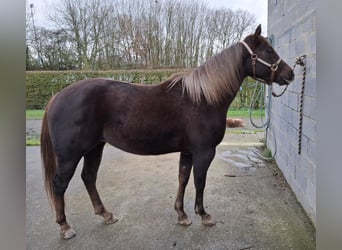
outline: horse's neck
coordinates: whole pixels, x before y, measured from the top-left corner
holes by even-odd
[[[223,106],[224,104],[227,109],[228,109],[230,105],[236,97],[236,96],[240,89],[244,79],[245,79],[245,78],[244,74],[240,74],[242,75],[241,79],[239,79],[239,81],[235,88],[232,89],[234,90],[226,94],[226,96],[223,101]],[[242,73],[244,73],[243,71]]]

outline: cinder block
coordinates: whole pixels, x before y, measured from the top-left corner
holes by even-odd
[[[291,145],[287,147],[286,150],[284,149],[281,151],[288,151],[289,153],[287,164],[286,168],[292,176],[295,176],[296,165],[297,166],[299,162],[299,158],[297,156],[297,150],[293,144],[288,144]]]
[[[294,111],[290,114],[292,114],[292,118],[290,119],[292,119],[291,126],[293,126],[297,131],[299,127],[299,112],[295,111]]]
[[[304,16],[303,15],[303,14],[308,12],[309,3],[308,2],[310,1],[306,1],[307,0],[303,1],[295,1],[296,5],[295,12],[297,12],[298,17]],[[291,0],[290,2],[292,2]]]
[[[313,141],[316,141],[316,121],[313,120],[305,116],[303,116],[303,124],[302,133]]]
[[[295,143],[293,144],[297,144],[298,138],[298,124],[292,123],[288,128],[288,134],[287,132],[288,138],[289,141]]]
[[[301,69],[297,68],[295,68],[295,78],[293,83],[291,83],[292,87],[292,91],[298,94],[302,93],[301,92],[302,82],[302,73]]]
[[[308,75],[306,78],[305,83],[305,87],[304,92],[306,96],[316,97],[316,77],[315,77]]]
[[[314,119],[316,116],[316,98],[315,98],[308,96],[304,96],[303,113],[306,116],[314,120],[316,119]]]
[[[287,156],[286,154],[282,154],[280,150],[279,152],[277,149],[277,153],[276,156],[275,156],[278,167],[280,168],[283,173],[287,171],[286,169],[287,163]]]
[[[312,31],[307,34],[307,38],[306,41],[307,45],[306,49],[307,47],[306,54],[309,55],[316,55],[316,30]]]
[[[315,153],[317,153],[316,149],[317,151],[317,146],[316,141],[310,140],[309,138],[307,148],[307,152],[306,152],[308,157],[312,162],[313,163],[315,164],[317,161],[317,154]]]
[[[307,157],[307,155],[301,155],[300,160],[300,165],[299,163],[298,169],[300,168],[302,172],[302,174],[304,174],[308,181],[313,182],[314,180],[314,175],[313,177],[314,170],[313,172],[314,166],[314,165],[310,158]]]
[[[295,25],[292,27],[291,28],[292,37],[295,39],[299,38],[302,34],[302,29],[300,25]]]
[[[266,144],[269,149],[270,149],[273,153],[275,149],[274,138],[273,131],[270,129],[268,129],[267,136],[267,140]]]
[[[303,26],[302,27],[303,33],[313,31],[316,25],[313,23],[315,23],[314,19],[312,15],[307,16],[304,20],[303,18],[302,22],[299,25]]]
[[[279,97],[281,104],[281,105],[285,105],[288,106],[288,104],[289,92],[287,91],[286,90],[285,94],[280,97]]]
[[[306,158],[307,156],[307,151],[308,145],[309,141],[308,143],[309,138],[306,136],[302,134],[301,137],[301,138],[302,153],[301,154],[302,156],[305,155]]]
[[[299,186],[303,193],[307,192],[306,191],[307,185],[307,169],[306,169],[301,166],[297,166],[296,170],[296,174],[295,178]]]
[[[299,94],[297,93],[289,93],[289,107],[294,110],[297,111],[299,110]]]
[[[282,133],[287,134],[288,127],[289,125],[287,121],[288,120],[282,119],[281,119],[277,126]]]
[[[306,75],[309,76],[316,78],[316,55],[312,54],[307,50],[305,54],[307,55],[306,58],[305,62],[306,66]],[[303,74],[303,67],[300,73],[301,77]]]
[[[289,48],[289,57],[291,58],[295,58],[297,56],[296,47],[296,40],[293,40],[288,44]]]
[[[302,53],[303,55],[303,51],[306,51],[306,46],[305,37],[306,36],[302,35],[300,36],[296,39],[295,46],[295,56],[297,57],[301,55]]]

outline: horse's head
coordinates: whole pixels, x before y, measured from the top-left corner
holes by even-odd
[[[267,39],[261,36],[261,25],[259,25],[256,30],[254,34],[248,36],[241,42],[245,49],[244,53],[248,56],[244,63],[245,68],[248,75],[254,78],[270,84],[274,81],[280,85],[287,85],[294,80],[294,74],[292,68],[280,58]]]

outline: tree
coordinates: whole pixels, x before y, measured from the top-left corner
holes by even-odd
[[[44,61],[41,55],[42,46],[39,31],[36,26],[35,23],[35,11],[34,6],[35,5],[31,4],[26,6],[26,43],[28,48],[26,50],[26,62],[31,64],[26,66],[28,67],[26,68],[44,68]],[[35,62],[33,54],[37,54],[36,55],[37,60]]]
[[[102,49],[103,43],[101,40],[104,29],[105,20],[112,11],[113,6],[106,1],[100,0],[63,0],[61,5],[56,10],[56,14],[49,18],[66,34],[67,34],[69,39],[74,43],[76,52],[78,59],[78,68],[83,69],[95,69],[96,62]]]
[[[32,12],[27,30],[27,60],[28,68],[32,68],[36,59],[39,63],[38,67],[45,69],[68,69],[72,68],[85,69],[99,69],[132,68],[142,67],[147,68],[174,67],[196,67],[209,57],[241,39],[255,23],[255,17],[247,11],[240,10],[234,11],[224,8],[217,10],[208,8],[206,4],[193,0],[62,0],[50,18],[55,25],[54,29],[43,27],[34,27],[33,22],[34,13]]]

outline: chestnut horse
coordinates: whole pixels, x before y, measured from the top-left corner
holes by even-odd
[[[261,37],[261,26],[259,25],[253,34],[215,55],[200,66],[186,73],[175,75],[163,82],[155,85],[134,84],[104,79],[89,79],[80,81],[65,88],[54,96],[47,105],[42,125],[41,140],[41,152],[46,190],[56,213],[56,222],[60,225],[62,237],[66,239],[73,237],[76,233],[67,222],[65,214],[64,194],[81,158],[85,158],[81,176],[89,195],[96,214],[103,216],[106,225],[118,221],[104,206],[99,196],[96,186],[97,173],[105,143],[131,153],[143,155],[157,155],[180,151],[179,170],[179,186],[174,208],[178,215],[178,224],[189,226],[191,222],[183,208],[183,197],[192,167],[196,192],[195,203],[195,212],[201,216],[203,225],[210,226],[216,224],[204,208],[203,196],[208,168],[215,155],[216,146],[222,141],[225,132],[227,111],[237,93],[244,78],[249,76],[262,80],[268,84],[275,82],[281,85],[288,85],[294,78],[294,74],[290,66],[282,61],[265,37]]]

